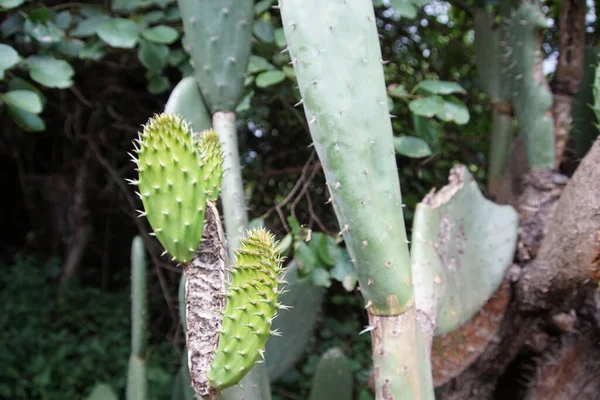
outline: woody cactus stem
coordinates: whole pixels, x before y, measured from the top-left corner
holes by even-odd
[[[417,322],[409,256],[402,210],[402,201],[394,153],[392,129],[387,108],[387,100],[380,48],[373,7],[371,0],[341,1],[299,0],[280,0],[280,6],[283,25],[315,147],[323,165],[334,207],[348,249],[357,269],[361,292],[366,299],[371,322],[377,399],[433,399],[428,353],[424,348],[420,326]]]
[[[231,112],[218,112],[213,115],[213,126],[220,139],[224,156],[224,163],[223,168],[225,172],[223,177],[222,186],[223,195],[222,198],[223,211],[225,216],[225,228],[228,236],[229,254],[229,258],[233,261],[233,249],[238,248],[245,228],[248,222],[243,184],[241,174],[241,168],[239,158],[238,143],[237,139],[235,114]]]

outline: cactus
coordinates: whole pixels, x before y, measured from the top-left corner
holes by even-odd
[[[216,136],[213,131],[206,131],[195,137],[191,135],[189,125],[178,116],[162,114],[153,118],[145,125],[142,133],[136,143],[137,158],[133,158],[138,167],[139,180],[130,182],[139,186],[139,195],[144,205],[144,213],[151,225],[156,236],[169,254],[180,263],[188,263],[192,258],[202,236],[202,227],[207,199],[217,198],[220,184],[222,157]]]
[[[372,331],[374,367],[377,371],[375,385],[378,398],[392,392],[396,399],[433,398],[429,361],[416,315],[410,263],[402,210],[402,202],[394,153],[392,129],[387,107],[387,100],[380,49],[372,1],[324,2],[316,0],[280,0],[282,21],[316,151],[321,160],[339,224],[350,255],[356,265],[361,292],[367,302]],[[406,364],[406,370],[397,366]]]
[[[289,291],[280,296],[280,301],[292,309],[282,314],[272,323],[272,329],[280,331],[282,336],[271,336],[265,345],[266,357],[266,364],[271,382],[275,381],[285,374],[305,354],[310,340],[313,336],[322,301],[325,293],[324,288],[315,285],[309,280],[298,280],[298,268],[295,261],[291,261],[286,267],[284,279],[289,282],[288,286]]]
[[[200,87],[202,95],[212,113],[220,111],[234,111],[240,99],[250,54],[254,9],[252,0],[222,0],[217,2],[209,0],[178,0],[188,44],[186,50],[190,53],[196,79]]]
[[[132,322],[131,355],[129,361],[129,365],[127,383],[127,400],[147,400],[147,388],[145,356],[147,345],[147,301],[145,248],[141,237],[137,236],[133,239],[131,251],[131,259],[132,305],[131,312]]]
[[[211,119],[205,105],[196,81],[193,77],[185,77],[174,88],[165,106],[164,114],[177,114],[190,123],[191,129],[195,132],[200,132],[211,128]]]
[[[270,327],[278,309],[288,308],[276,301],[280,292],[278,285],[285,282],[280,277],[281,261],[276,250],[273,236],[263,229],[257,229],[248,232],[236,254],[237,258],[231,273],[232,279],[229,288],[228,299],[223,318],[222,329],[219,336],[219,342],[211,369],[208,374],[212,386],[218,389],[223,389],[238,383],[253,365],[259,356],[264,359],[264,346],[270,334],[278,336],[278,331],[271,331]]]
[[[224,155],[224,173],[222,185],[222,202],[228,239],[228,248],[229,260],[234,258],[233,250],[238,248],[248,221],[239,157],[234,110],[240,100],[251,50],[252,29],[254,20],[254,2],[250,0],[226,0],[217,2],[206,0],[177,0],[183,18],[184,30],[188,43],[187,50],[191,55],[194,74],[203,98],[212,114],[213,126],[219,137]],[[270,390],[265,365],[256,365],[242,381],[243,389],[231,388],[224,392],[224,400],[270,400]]]
[[[474,46],[476,57],[476,65],[481,79],[481,83],[484,89],[488,94],[493,105],[491,141],[488,164],[488,189],[495,196],[499,190],[500,181],[504,173],[514,135],[513,120],[511,113],[509,85],[505,84],[505,75],[502,71],[503,63],[500,46],[500,29],[494,26],[494,19],[486,10],[476,10],[474,20],[475,39]]]
[[[540,9],[538,5],[531,2],[523,2],[511,15],[505,22],[505,54],[507,66],[507,73],[511,80],[513,109],[519,125],[519,133],[523,136],[529,164],[532,169],[545,168],[552,169],[554,165],[555,154],[554,139],[554,124],[551,109],[553,100],[551,91],[541,69],[541,38],[540,31],[547,27],[546,17]]]
[[[583,77],[581,83],[580,88],[574,99],[573,104],[572,116],[573,120],[572,135],[574,144],[575,158],[582,159],[591,147],[595,139],[598,135],[598,122],[594,105],[595,101],[594,96],[594,89],[597,92],[599,84],[598,79],[595,79],[599,58],[597,49],[589,46],[585,50],[585,60]]]
[[[347,359],[340,348],[332,348],[325,353],[319,362],[312,385],[312,389],[310,395],[310,400],[329,400],[333,399],[340,400],[353,400],[353,378],[348,359]]]
[[[503,280],[507,268],[511,265],[517,242],[518,215],[512,207],[496,205],[482,196],[476,182],[465,166],[459,165],[450,171],[450,184],[436,193],[432,191],[417,207],[413,223],[412,268],[420,309],[435,322],[435,333],[439,335],[453,331],[471,319],[496,291]]]
[[[269,334],[277,334],[269,329],[277,309],[286,307],[277,302],[278,284],[284,282],[279,278],[280,260],[275,248],[274,237],[263,230],[255,230],[248,233],[236,255],[236,262],[231,270],[232,280],[225,294],[225,249],[222,230],[216,208],[209,201],[203,238],[197,255],[189,266],[185,268],[186,280],[186,295],[187,341],[193,387],[198,395],[212,399],[222,390],[238,383],[248,372],[262,352]]]

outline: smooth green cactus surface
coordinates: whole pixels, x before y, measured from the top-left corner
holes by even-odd
[[[350,255],[356,265],[361,292],[367,301],[370,313],[380,315],[394,315],[402,312],[412,304],[413,298],[410,264],[402,208],[402,204],[381,54],[373,6],[370,0],[348,1],[294,0],[281,0],[280,4],[283,26],[315,148],[322,163],[335,212]]]
[[[165,114],[177,114],[190,123],[191,129],[195,132],[200,132],[211,128],[211,118],[209,115],[197,83],[194,77],[185,77],[173,89],[165,106]]]
[[[414,220],[411,252],[417,302],[422,310],[436,321],[438,335],[455,330],[473,317],[498,288],[512,262],[517,241],[518,215],[511,206],[500,206],[484,198],[480,192],[477,183],[465,166],[460,165],[453,168],[450,174],[450,184],[426,197],[417,207]]]
[[[203,96],[212,113],[219,111],[234,111],[240,99],[251,50],[252,29],[254,18],[254,5],[252,0],[177,0],[181,12],[185,35],[188,45],[186,49],[191,54],[191,62],[194,69],[195,77],[199,85]]]
[[[546,17],[537,4],[530,2],[525,2],[517,8],[505,22],[506,33],[504,37],[505,54],[507,61],[506,72],[510,78],[514,113],[519,124],[519,133],[523,136],[529,164],[531,168],[553,168],[555,157],[553,116],[551,110],[553,99],[551,91],[542,71],[541,36],[541,31],[547,27]]]
[[[231,277],[218,345],[208,376],[211,386],[219,390],[235,385],[248,373],[259,357],[262,358],[265,344],[269,336],[279,334],[270,329],[272,321],[275,317],[278,310],[288,308],[276,301],[281,289],[277,287],[284,282],[281,277],[281,263],[273,236],[263,229],[256,229],[248,232],[242,241],[240,249],[236,251],[236,262],[231,271]]]
[[[169,254],[177,261],[185,264],[191,260],[202,237],[202,231],[206,201],[217,197],[220,184],[222,158],[217,135],[212,131],[206,131],[197,135],[192,135],[189,126],[180,116],[161,114],[150,119],[136,143],[137,158],[134,157],[139,175],[139,180],[131,183],[138,185],[139,191],[145,210],[142,214],[146,216],[156,236]]]
[[[131,263],[131,297],[132,301],[131,312],[132,321],[131,336],[131,344],[132,348],[129,363],[127,381],[127,391],[126,389],[127,400],[147,400],[147,385],[145,356],[147,345],[147,295],[146,272],[145,249],[141,237],[137,236],[133,240],[132,244]]]
[[[347,359],[340,348],[333,348],[325,352],[318,364],[317,369],[312,384],[312,389],[310,395],[310,400],[353,400],[353,378],[348,359]]]

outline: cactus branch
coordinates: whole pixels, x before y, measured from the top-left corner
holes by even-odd
[[[147,297],[146,270],[145,249],[141,237],[137,236],[133,239],[131,260],[132,264],[131,274],[132,296],[131,294],[132,301],[131,316],[132,320],[131,355],[129,361],[129,366],[127,384],[127,400],[145,400],[147,397],[147,384],[146,377],[145,356],[147,344]]]
[[[223,167],[224,173],[222,185],[222,196],[221,198],[225,220],[225,230],[227,234],[227,240],[229,248],[229,259],[234,260],[233,250],[238,248],[245,229],[248,223],[244,190],[242,180],[237,137],[235,113],[230,112],[218,112],[213,115],[213,126],[219,137],[224,158],[223,163]]]
[[[371,320],[371,333],[374,339],[374,357],[377,399],[391,399],[434,398],[429,365],[416,316],[410,262],[402,210],[402,202],[394,151],[392,129],[387,107],[387,98],[373,5],[370,0],[323,2],[319,0],[281,0],[280,5],[283,26],[303,100],[304,109],[317,153],[322,163],[337,219],[351,257],[356,265],[361,292],[366,301]],[[400,365],[397,354],[401,348],[409,353]]]

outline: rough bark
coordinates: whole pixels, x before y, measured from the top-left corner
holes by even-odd
[[[207,202],[202,241],[192,262],[184,268],[186,279],[186,315],[187,325],[186,340],[188,351],[188,363],[193,387],[198,395],[211,399],[216,398],[216,392],[209,385],[207,374],[214,358],[223,319],[222,313],[225,307],[225,295],[226,290],[225,269],[226,252],[224,237],[218,212],[213,203]]]
[[[441,389],[438,399],[448,400],[487,399],[493,398],[500,379],[508,366],[520,352],[527,348],[537,347],[541,350],[545,347],[543,343],[536,345],[536,339],[546,334],[539,327],[541,322],[548,323],[553,321],[552,314],[565,309],[577,308],[585,294],[585,284],[600,277],[600,169],[600,140],[597,140],[569,183],[564,187],[564,177],[550,171],[532,171],[524,180],[524,189],[517,206],[522,219],[518,254],[516,258],[522,269],[520,277],[516,270],[520,267],[514,266],[513,272],[516,282],[513,286],[514,296],[499,330],[484,353],[463,373],[451,381]],[[600,309],[596,303],[595,310]]]
[[[518,293],[522,307],[530,311],[549,308],[554,305],[564,305],[567,297],[573,297],[583,285],[591,281],[600,279],[600,167],[600,140],[596,140],[592,148],[582,162],[563,192],[548,227],[548,232],[541,244],[538,257],[526,270],[519,282]]]

